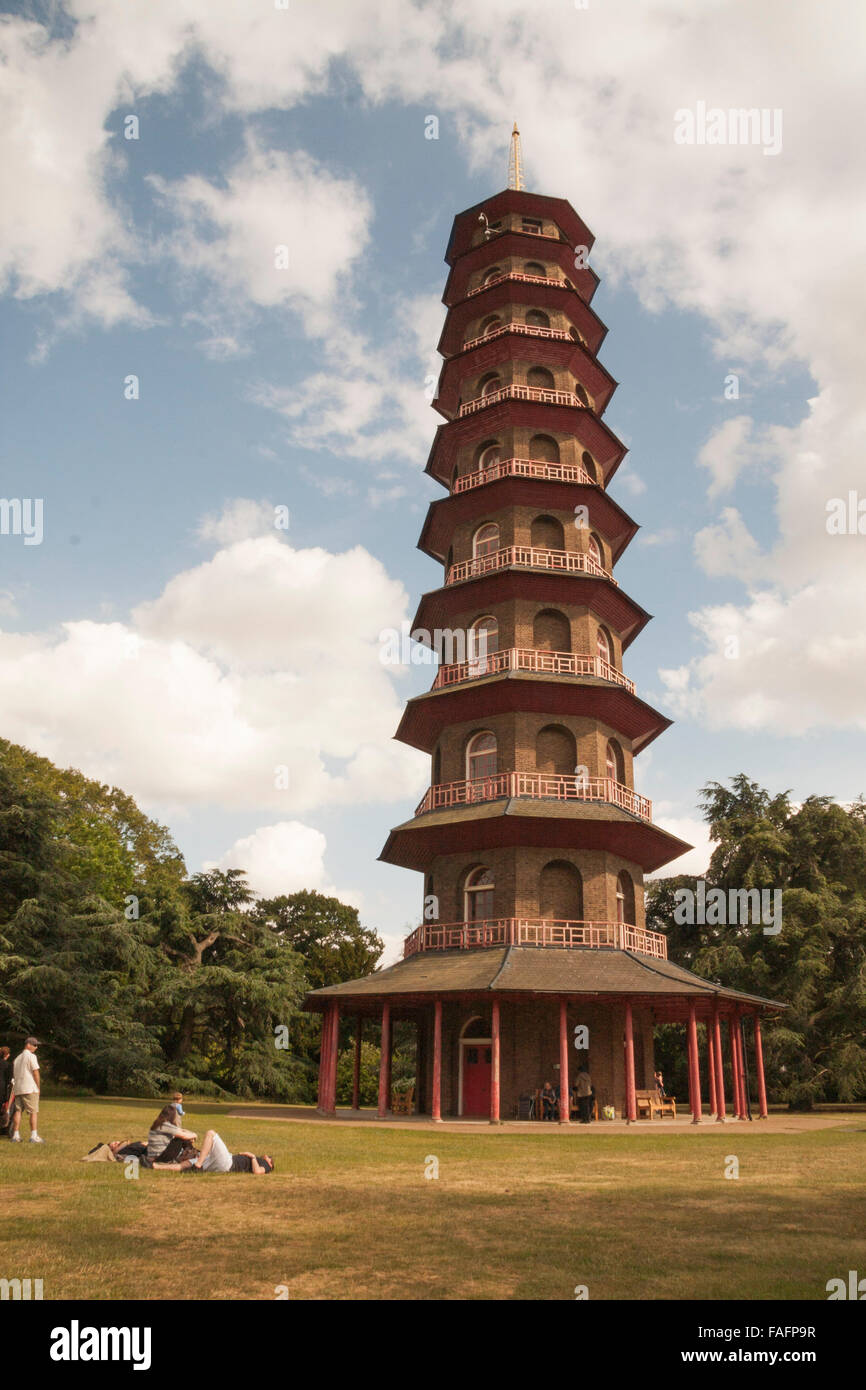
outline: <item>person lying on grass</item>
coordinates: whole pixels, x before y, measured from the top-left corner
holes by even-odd
[[[248,1172],[254,1175],[261,1175],[269,1173],[274,1170],[274,1160],[268,1155],[255,1156],[252,1152],[244,1151],[232,1154],[216,1131],[208,1130],[204,1138],[200,1153],[196,1159],[156,1165],[153,1171],[208,1172],[224,1173],[233,1172]]]

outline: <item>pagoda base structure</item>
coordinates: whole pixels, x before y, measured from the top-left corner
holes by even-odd
[[[546,1081],[558,1091],[553,1120],[565,1125],[577,1119],[572,1090],[579,1069],[591,1074],[599,1120],[612,1108],[615,1118],[632,1122],[649,1112],[642,1091],[655,1095],[654,1026],[669,1023],[685,1023],[689,1078],[689,1095],[676,1097],[676,1112],[695,1123],[767,1116],[760,1017],[781,1010],[781,1004],[717,986],[657,955],[620,947],[503,945],[439,950],[419,948],[419,933],[412,933],[404,960],[371,976],[310,992],[304,1008],[323,1014],[318,1109],[324,1115],[336,1115],[336,1072],[339,1030],[351,1024],[357,1057],[364,1028],[382,1030],[378,1116],[386,1119],[395,1109],[390,1074],[394,1024],[409,1021],[416,1028],[416,1072],[409,1114],[428,1119],[507,1120],[540,1118],[538,1094]],[[745,1031],[752,1036],[754,1100],[748,1097]],[[356,1068],[352,1109],[359,1110],[358,1075]],[[654,950],[653,933],[644,933],[644,946]],[[516,936],[515,924],[496,924]],[[566,1108],[561,1096],[573,1097]]]

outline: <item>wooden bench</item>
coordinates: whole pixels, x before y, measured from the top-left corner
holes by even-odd
[[[675,1097],[667,1097],[661,1098],[657,1090],[636,1090],[635,1094],[637,1114],[637,1118],[646,1117],[652,1119],[657,1115],[663,1118],[666,1113],[676,1118],[676,1102]]]
[[[391,1110],[392,1114],[401,1114],[410,1115],[414,1113],[414,1086],[405,1089],[392,1091],[391,1100]]]

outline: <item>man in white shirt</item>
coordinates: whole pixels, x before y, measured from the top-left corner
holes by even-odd
[[[19,1130],[21,1114],[25,1109],[30,1119],[30,1143],[44,1143],[37,1131],[40,1088],[40,1074],[36,1053],[39,1043],[37,1039],[31,1036],[25,1040],[24,1049],[14,1060],[12,1084],[15,1111],[14,1116],[12,1142],[22,1142]]]

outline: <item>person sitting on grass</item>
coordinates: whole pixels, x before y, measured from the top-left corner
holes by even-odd
[[[148,1165],[158,1164],[164,1160],[171,1162],[175,1161],[179,1155],[179,1151],[185,1143],[193,1143],[197,1137],[195,1132],[184,1130],[177,1123],[178,1118],[176,1108],[172,1105],[165,1105],[152,1124],[148,1136],[146,1157]]]
[[[270,1155],[257,1156],[247,1150],[232,1154],[217,1132],[210,1130],[205,1135],[200,1154],[197,1158],[157,1165],[155,1171],[208,1172],[224,1173],[233,1172],[247,1172],[257,1176],[272,1172],[275,1165]]]

